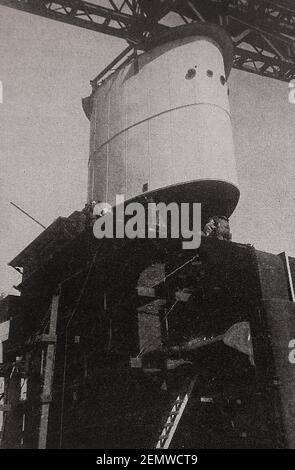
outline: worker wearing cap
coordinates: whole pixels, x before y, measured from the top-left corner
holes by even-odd
[[[206,224],[203,230],[203,235],[208,236],[222,240],[231,241],[232,237],[231,232],[230,234],[229,219],[225,216],[212,216]]]

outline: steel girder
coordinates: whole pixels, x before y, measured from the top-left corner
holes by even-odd
[[[89,2],[78,0],[63,0],[51,2],[44,0],[0,0],[0,5],[6,6],[41,16],[86,28],[95,31],[115,36],[126,40],[135,47],[145,48],[147,42],[168,25],[163,22],[168,13],[173,12],[177,15],[180,24],[198,21],[215,23],[225,28],[232,37],[235,47],[234,67],[243,70],[261,75],[286,81],[295,78],[295,0],[280,0],[276,1],[264,0],[100,0]]]
[[[133,31],[136,31],[135,36],[138,36],[137,28],[142,29],[140,18],[142,17],[139,7],[138,2],[133,0],[114,0],[91,2],[76,0],[63,0],[57,1],[35,0],[0,0],[0,4],[9,7],[40,16],[70,24],[117,37],[128,40],[132,40]]]
[[[234,67],[242,70],[285,81],[295,78],[295,0],[274,1],[262,0],[189,0],[184,2],[179,2],[175,10],[184,22],[198,21],[215,23],[225,28],[232,37],[235,48]]]

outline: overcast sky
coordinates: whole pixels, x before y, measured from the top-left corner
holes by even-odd
[[[71,212],[84,206],[86,195],[89,125],[81,106],[81,98],[90,94],[89,81],[118,54],[126,45],[124,41],[10,9],[0,6],[0,77],[4,90],[4,100],[0,107],[1,124],[0,129],[1,154],[0,167],[0,293],[17,280],[17,274],[5,264],[37,236],[42,229],[8,204],[12,201],[24,208],[42,223],[48,225],[59,216],[68,216]],[[234,241],[254,244],[256,248],[275,253],[288,251],[295,256],[294,230],[295,226],[294,210],[295,190],[294,182],[295,164],[294,154],[295,144],[295,105],[288,103],[288,84],[233,70],[230,81],[230,98],[241,200],[230,222]]]

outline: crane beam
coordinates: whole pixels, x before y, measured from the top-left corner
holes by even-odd
[[[108,8],[101,5],[79,0],[63,0],[57,1],[35,0],[0,0],[0,5],[5,6],[36,15],[74,25],[84,28],[124,39],[130,39],[131,31],[134,27],[138,27],[140,22],[132,5],[128,1],[128,13],[121,10],[114,1],[110,1],[110,7]]]
[[[194,21],[208,22],[220,25],[231,35],[235,48],[234,67],[249,72],[284,81],[288,81],[295,78],[295,6],[293,0],[270,1],[266,0],[185,0],[185,2],[178,2],[174,8],[175,12],[187,23]]]
[[[98,0],[90,2],[79,0],[62,0],[51,2],[44,0],[0,0],[0,5],[6,6],[27,12],[121,38],[126,40],[135,47],[144,49],[149,41],[164,28],[169,26],[166,16],[172,12],[177,19],[179,24],[195,22],[208,22],[217,24],[224,28],[231,35],[235,48],[234,67],[245,71],[280,80],[287,81],[295,78],[295,6],[293,0]]]

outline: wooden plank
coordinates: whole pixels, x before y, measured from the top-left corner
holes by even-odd
[[[42,394],[43,400],[42,398],[41,412],[39,432],[38,447],[40,449],[46,449],[48,429],[49,414],[52,390],[52,386],[54,370],[55,354],[55,344],[50,342],[47,346],[45,365],[44,372],[44,378]],[[57,318],[60,294],[54,294],[52,300],[50,314],[49,332],[48,335],[50,337],[55,337],[56,333],[57,322]]]

